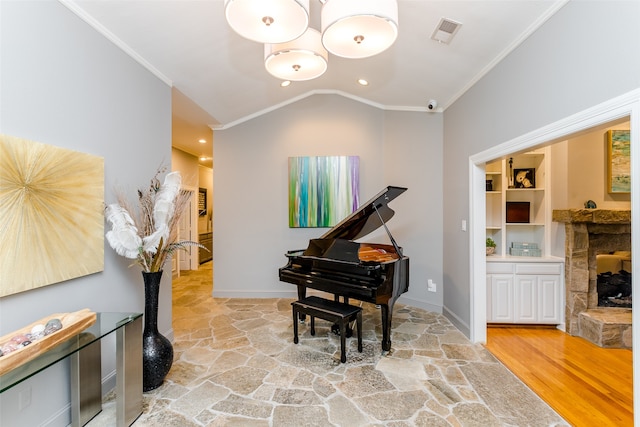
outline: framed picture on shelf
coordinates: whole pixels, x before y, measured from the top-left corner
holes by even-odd
[[[530,202],[522,202],[518,201],[514,202],[509,202],[509,200],[506,204],[506,223],[530,223]]]
[[[514,188],[535,188],[535,168],[527,168],[523,169],[514,169]]]
[[[608,193],[630,193],[631,178],[630,173],[630,130],[609,130],[607,133],[608,157]]]

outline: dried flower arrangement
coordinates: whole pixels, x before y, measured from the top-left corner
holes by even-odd
[[[110,204],[105,209],[106,220],[111,224],[111,230],[106,233],[106,237],[110,245],[119,255],[136,260],[132,265],[139,264],[144,272],[161,272],[168,257],[178,250],[186,250],[188,246],[195,246],[207,249],[197,242],[189,241],[178,241],[178,226],[181,216],[188,205],[191,193],[181,190],[181,177],[180,172],[171,172],[165,176],[163,184],[160,184],[159,175],[165,172],[167,168],[160,166],[151,180],[149,188],[145,190],[138,190],[138,207],[134,210],[122,192],[117,192],[117,203]]]

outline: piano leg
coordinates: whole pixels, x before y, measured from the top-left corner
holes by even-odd
[[[298,300],[302,300],[306,298],[306,286],[299,285],[297,286],[298,296]],[[302,324],[305,320],[306,316],[304,313],[299,313],[299,320]]]
[[[380,305],[382,321],[382,330],[383,334],[382,341],[382,348],[383,352],[388,352],[391,348],[391,342],[390,337],[392,314],[392,308],[390,309],[389,305],[384,303]]]

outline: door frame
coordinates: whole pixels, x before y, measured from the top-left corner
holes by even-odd
[[[593,107],[471,156],[469,160],[469,186],[470,250],[469,254],[470,264],[470,290],[471,300],[470,337],[472,342],[486,343],[486,270],[485,241],[486,236],[485,179],[485,163],[521,151],[526,151],[566,139],[567,136],[628,116],[630,120],[632,153],[640,153],[640,89],[638,89]],[[632,182],[631,198],[632,222],[640,223],[640,180],[634,178]],[[640,253],[640,234],[636,228],[632,228],[632,252]],[[640,175],[640,155],[633,155],[631,165],[632,176]],[[632,267],[640,271],[640,256],[632,258]],[[636,314],[640,315],[640,310],[634,310],[634,323]],[[636,282],[633,287],[640,289],[640,283]]]
[[[525,151],[565,139],[570,135],[629,116],[631,135],[631,175],[637,177],[631,181],[631,216],[632,224],[640,224],[640,179],[636,178],[640,175],[640,88],[609,100],[595,106],[469,157],[469,205],[470,231],[469,235],[470,285],[470,340],[475,343],[486,343],[487,336],[486,307],[487,296],[485,242],[486,235],[485,181],[485,163],[519,151]],[[632,257],[632,270],[640,271],[640,230],[636,227],[632,227],[632,253],[638,254]],[[640,368],[640,351],[633,351],[633,387],[635,396],[640,396]],[[634,423],[640,425],[640,398],[634,401]],[[640,326],[640,310],[632,310],[632,323]],[[640,342],[640,328],[633,328],[632,339],[634,345]],[[640,292],[640,281],[634,281],[632,293]]]

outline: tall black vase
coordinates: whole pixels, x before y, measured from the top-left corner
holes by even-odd
[[[160,386],[171,368],[173,360],[173,347],[171,343],[168,339],[158,332],[157,323],[159,291],[162,274],[162,270],[158,272],[142,272],[145,289],[145,305],[143,339],[143,391],[150,391]]]

